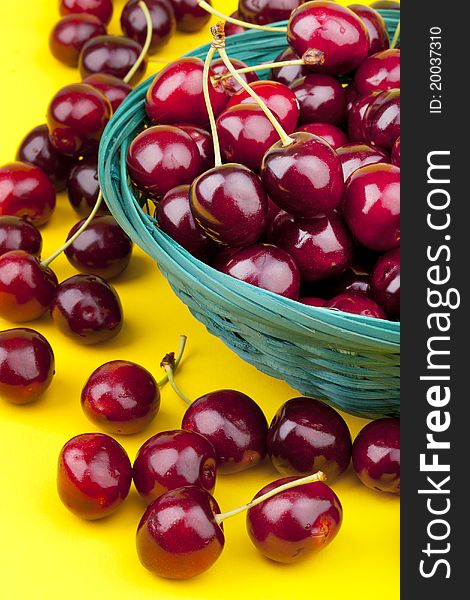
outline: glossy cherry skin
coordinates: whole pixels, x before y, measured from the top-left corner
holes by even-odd
[[[354,252],[354,246],[350,236],[341,218],[337,214],[333,213],[328,216],[321,215],[311,219],[296,219],[290,215],[283,213],[276,220],[269,241],[281,247],[291,255],[299,268],[303,282],[315,282],[341,275],[352,263]]]
[[[0,256],[0,316],[12,322],[19,323],[31,321],[40,317],[48,310],[58,284],[57,278],[51,269],[42,267],[37,257],[21,250],[9,252]]]
[[[353,83],[347,85],[344,89],[346,101],[346,112],[348,116],[351,109],[354,102],[359,98],[359,94],[356,89]]]
[[[365,426],[354,441],[352,458],[354,470],[363,484],[374,490],[396,494],[400,494],[400,420],[395,418],[385,418],[373,421]]]
[[[153,420],[157,414],[160,406],[160,392],[157,384],[151,373],[141,366],[132,362],[120,360],[114,360],[103,365],[94,371],[87,381],[81,393],[81,405],[86,416],[103,431],[113,434],[133,434],[143,431]]]
[[[169,124],[173,125],[183,123],[204,127],[208,125],[209,119],[203,93],[203,74],[204,64],[202,60],[194,57],[183,57],[171,63],[162,69],[155,77],[147,92],[145,107],[148,116],[152,122],[159,124]],[[227,105],[228,97],[222,83],[212,83],[208,84],[210,97],[215,116],[218,116]],[[211,79],[214,73],[210,71]]]
[[[339,147],[348,143],[348,139],[345,133],[338,127],[329,123],[316,122],[314,123],[308,123],[297,128],[297,132],[306,132],[317,136],[321,138],[329,144],[335,150]]]
[[[378,304],[370,298],[360,292],[348,291],[333,298],[327,302],[325,306],[328,308],[333,308],[344,312],[379,319],[387,319],[386,314]]]
[[[133,89],[129,84],[114,76],[104,73],[96,73],[84,79],[83,83],[88,84],[100,92],[107,98],[111,105],[113,114],[114,114],[120,105]]]
[[[371,55],[381,51],[389,49],[390,41],[388,31],[384,19],[377,10],[368,6],[361,4],[352,4],[347,7],[358,15],[366,27],[369,35],[370,44],[369,55]]]
[[[308,50],[313,49],[323,52],[324,62],[320,65],[315,65],[315,71],[332,75],[349,73],[359,66],[367,56],[370,48],[369,37],[366,27],[359,17],[347,8],[332,2],[315,1],[304,4],[294,11],[289,21],[287,36],[288,41],[299,57],[303,56]]]
[[[225,36],[229,36],[237,34],[242,33],[247,30],[246,29],[246,28],[226,21],[225,26]],[[237,10],[230,15],[232,18],[240,20],[240,16]]]
[[[342,509],[340,501],[332,489],[322,482],[314,482],[295,487],[278,494],[248,510],[246,520],[248,534],[255,547],[267,558],[280,563],[294,563],[321,550],[334,539],[341,526],[342,520]],[[255,498],[295,479],[297,478],[286,478],[275,481],[262,489]]]
[[[207,491],[195,486],[188,486],[167,492],[155,500],[147,509],[138,526],[136,540],[137,552],[142,565],[147,569],[158,576],[170,579],[183,580],[197,576],[210,568],[221,554],[225,541],[222,525],[218,525],[214,515],[221,512],[216,501]]]
[[[313,297],[306,297],[304,298],[300,298],[299,301],[302,304],[310,306],[319,307],[324,307],[327,301],[321,298]]]
[[[343,204],[343,214],[350,230],[360,243],[372,250],[380,252],[385,252],[400,245],[400,169],[396,166],[382,163],[378,163],[360,168],[351,175],[346,184],[345,194]]]
[[[239,251],[224,264],[219,267],[221,271],[235,278],[255,286],[294,300],[299,299],[300,287],[300,275],[298,267],[290,255],[285,251],[273,245],[259,244]]]
[[[317,121],[329,123],[337,125],[343,121],[346,113],[346,98],[344,89],[339,81],[335,78],[327,75],[319,74],[311,74],[294,82],[290,88],[295,94],[299,102],[301,111],[300,118],[300,124],[310,123]]]
[[[191,211],[189,197],[190,189],[190,185],[183,185],[170,190],[158,204],[155,213],[155,217],[161,230],[167,234],[190,253],[197,258],[204,259],[209,255],[211,245],[208,237],[200,226],[196,222]]]
[[[383,91],[394,88],[400,88],[400,50],[396,49],[389,49],[377,53],[367,58],[358,69],[355,75],[354,84],[360,95],[365,96],[377,90]]]
[[[342,164],[345,183],[350,176],[350,175],[360,168],[369,164],[384,163],[389,162],[390,158],[387,152],[377,147],[374,147],[364,143],[348,143],[336,149],[337,154]]]
[[[103,35],[107,34],[105,25],[96,16],[85,14],[72,14],[62,18],[54,27],[51,32],[49,39],[49,47],[53,56],[61,62],[71,67],[77,67],[81,50],[84,44],[89,40],[99,35]]]
[[[58,461],[57,480],[57,487],[59,496],[64,505],[72,512],[83,519],[94,520],[106,517],[113,513],[122,503],[128,495],[132,479],[132,467],[124,448],[115,440],[106,434],[98,433],[80,434],[68,441],[61,450]]]
[[[87,217],[95,205],[97,200],[100,189],[98,178],[96,159],[92,161],[88,160],[81,161],[71,170],[67,185],[67,194],[71,205],[77,213],[83,217]],[[99,210],[100,213],[108,213],[106,205],[102,203]]]
[[[232,474],[248,469],[260,463],[266,457],[266,440],[268,425],[265,417],[259,406],[248,396],[240,392],[232,390],[221,390],[204,395],[193,402],[186,411],[182,421],[182,429],[196,432],[207,438],[212,444],[216,451],[219,473]]]
[[[339,277],[329,281],[327,286],[328,296],[332,297],[337,296],[346,292],[355,292],[362,293],[366,295],[370,295],[370,269],[365,266],[355,264],[351,266]]]
[[[108,24],[112,18],[113,8],[112,0],[60,0],[59,5],[59,10],[61,15],[76,14],[80,14],[84,13],[93,15],[100,19],[103,23]]]
[[[392,148],[391,161],[393,165],[400,167],[400,137],[398,137],[395,142]]]
[[[399,320],[400,316],[400,249],[396,248],[381,256],[373,269],[371,277],[371,286],[372,296],[385,311],[391,320]]]
[[[23,218],[12,216],[2,216],[0,219],[0,256],[13,250],[20,250],[36,256],[40,256],[42,248],[42,238],[41,234],[37,228]]]
[[[100,343],[114,338],[121,331],[123,318],[120,300],[114,288],[101,278],[91,275],[76,275],[66,280],[59,285],[52,300],[51,309],[51,315],[56,326],[67,336],[74,340],[86,345]]]
[[[193,215],[197,222],[212,239],[221,244],[236,247],[242,247],[254,244],[261,236],[265,229],[267,216],[267,199],[266,194],[257,175],[245,166],[239,164],[230,163],[214,168],[199,176],[192,184],[190,194],[190,204]]]
[[[197,146],[190,136],[180,128],[162,125],[148,128],[143,131],[134,139],[129,148],[127,156],[127,166],[130,178],[141,192],[152,198],[159,199],[176,186],[191,183],[200,172],[201,160]]]
[[[176,24],[174,12],[170,4],[165,0],[145,0],[145,4],[149,10],[152,24],[152,35],[149,53],[153,54],[162,46],[168,42],[175,30]],[[138,5],[140,0],[128,0],[122,11],[120,21],[123,33],[128,37],[138,42],[142,47],[145,43],[147,34],[147,24],[145,16],[142,10]]]
[[[376,91],[368,95],[359,97],[353,102],[349,111],[348,112],[348,135],[351,142],[365,142],[364,127],[364,117],[367,110],[370,105],[380,92]]]
[[[90,141],[98,142],[111,115],[112,111],[109,101],[97,90],[87,84],[80,83],[67,85],[55,94],[48,107],[47,120],[52,143],[59,152],[71,156],[75,155],[85,148]]]
[[[228,77],[220,81],[225,88],[227,95],[232,96],[239,91],[243,87],[232,77]],[[215,60],[211,63],[211,67],[216,76],[225,75],[229,72],[222,59],[220,58]],[[250,83],[260,80],[255,71],[250,73],[241,73],[240,76],[245,82]],[[242,61],[237,59],[231,58],[230,61],[236,70],[247,68],[248,65]]]
[[[0,167],[0,216],[12,216],[23,217],[36,226],[41,226],[48,222],[55,208],[56,202],[56,195],[53,184],[44,172],[39,168],[33,165],[21,162],[14,162]]]
[[[283,146],[282,142],[277,142],[264,156],[261,168],[261,176],[266,192],[273,201],[284,210],[296,216],[303,218],[310,218],[323,213],[328,213],[339,206],[344,192],[344,182],[341,162],[332,147],[319,137],[308,133],[300,132],[289,136],[295,141],[288,146]]]
[[[166,492],[187,486],[197,486],[212,494],[215,487],[217,470],[217,460],[215,450],[210,441],[198,433],[182,430],[175,430],[158,433],[145,442],[139,450],[133,466],[133,477],[136,488],[139,493],[145,500],[149,504]]]
[[[241,19],[247,22],[262,25],[284,20],[288,20],[293,10],[297,8],[302,4],[304,0],[240,0],[238,9]]]
[[[33,402],[43,395],[51,383],[55,372],[54,368],[55,364],[53,351],[49,343],[44,336],[34,330],[23,328],[0,331],[0,397],[12,403],[21,405]]]
[[[293,65],[291,66],[285,66],[277,68],[272,68],[270,74],[270,79],[289,86],[297,80],[309,75],[312,71],[305,65]],[[278,55],[274,62],[282,62],[300,59],[298,56],[290,46]]]
[[[193,125],[183,124],[178,124],[178,127],[188,134],[195,143],[199,152],[201,160],[200,173],[204,172],[209,169],[214,167],[214,149],[212,135],[206,130]]]
[[[199,6],[198,0],[170,0],[172,6],[174,11],[178,30],[190,33],[199,31],[207,25],[210,19],[210,14]],[[208,4],[212,5],[212,0],[207,0]]]
[[[122,36],[106,35],[96,37],[87,42],[83,47],[80,55],[79,66],[81,77],[84,79],[93,74],[100,73],[104,73],[112,75],[120,79],[124,79],[127,74],[137,61],[142,51],[141,45],[137,41]],[[135,74],[129,82],[131,85],[135,85],[141,78],[144,74],[147,66],[147,59],[145,58],[141,63]]]
[[[363,123],[363,128],[366,141],[376,146],[390,151],[400,134],[400,90],[388,90],[381,93],[370,103],[365,113]]]

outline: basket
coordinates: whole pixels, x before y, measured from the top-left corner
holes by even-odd
[[[351,414],[368,418],[398,415],[400,390],[400,324],[304,305],[242,282],[219,272],[195,258],[158,228],[155,220],[143,210],[128,181],[126,159],[128,147],[143,125],[145,118],[145,95],[153,78],[149,78],[131,93],[119,108],[104,132],[99,151],[99,178],[105,199],[114,217],[136,244],[155,260],[177,296],[187,305],[194,316],[244,360],[271,376],[283,379],[302,394],[326,400],[332,405]],[[273,60],[287,46],[284,34],[251,30],[227,38],[227,50],[230,56],[252,64]],[[382,11],[391,35],[395,32],[399,17],[399,11]],[[204,59],[210,46],[203,46],[188,54]]]

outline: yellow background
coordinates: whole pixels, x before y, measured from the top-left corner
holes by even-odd
[[[56,331],[47,317],[31,325],[47,336],[56,354],[56,376],[50,389],[40,402],[32,406],[16,407],[0,401],[0,478],[3,486],[0,495],[0,598],[7,600],[109,599],[216,599],[297,600],[303,597],[358,600],[396,600],[399,596],[399,499],[366,490],[349,470],[333,487],[344,505],[344,523],[338,539],[323,552],[298,565],[286,567],[266,561],[254,548],[245,533],[244,516],[240,515],[226,523],[226,548],[212,570],[189,582],[171,582],[156,578],[139,566],[133,536],[144,507],[134,488],[118,513],[101,522],[84,523],[62,507],[55,490],[56,461],[61,446],[73,435],[95,430],[82,413],[79,402],[80,390],[93,369],[110,359],[132,359],[159,374],[160,357],[176,347],[180,332],[189,336],[187,355],[177,380],[192,398],[222,387],[239,389],[256,399],[270,420],[278,407],[296,393],[284,383],[265,376],[233,355],[219,340],[209,335],[172,293],[152,261],[136,249],[130,268],[115,283],[125,308],[125,326],[120,336],[111,343],[89,348],[76,345]],[[77,71],[64,67],[50,55],[47,42],[49,31],[58,18],[57,0],[0,0],[0,67],[2,93],[0,97],[0,165],[13,160],[19,140],[34,126],[44,122],[47,103],[57,89],[79,78]],[[223,511],[249,500],[262,486],[278,477],[269,463],[243,475],[219,478],[215,494]],[[155,432],[179,427],[184,407],[168,386],[162,392],[162,408],[153,425],[142,435],[119,439],[133,459],[140,445]],[[60,245],[77,217],[62,194],[51,222],[43,230],[45,256]],[[178,35],[155,57],[171,59],[208,40],[207,31],[196,35]],[[63,255],[53,265],[60,281],[75,273]],[[115,0],[115,14],[109,32],[119,33],[118,19],[125,0]],[[236,0],[215,0],[216,7],[229,13],[236,8]],[[354,437],[366,421],[347,417]],[[147,73],[157,70],[158,65],[151,64]],[[11,326],[0,321],[0,330]]]

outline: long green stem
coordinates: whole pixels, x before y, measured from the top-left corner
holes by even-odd
[[[210,74],[210,66],[213,58],[217,51],[216,47],[212,45],[207,54],[204,65],[203,78],[203,88],[204,98],[209,118],[213,142],[215,161],[215,166],[217,167],[222,165],[221,153],[219,140],[217,132],[216,120],[212,106],[209,87],[210,81],[209,72]]]
[[[169,364],[164,364],[163,367],[165,370],[170,384],[174,391],[186,404],[190,405],[192,404],[192,400],[182,392],[182,390],[178,387],[174,378],[174,367]]]
[[[222,19],[230,23],[241,26],[247,29],[254,29],[271,32],[279,32],[286,33],[288,28],[284,27],[264,26],[248,23],[232,17],[228,16],[214,8],[204,0],[200,0],[198,3],[200,7],[209,13]]]
[[[393,38],[390,47],[391,49],[395,48],[398,42],[400,35],[401,29],[400,24],[401,26],[401,21],[399,21]]]
[[[174,360],[173,371],[177,369],[182,359],[187,341],[187,337],[181,334],[180,339],[178,352]],[[167,383],[169,379],[167,372],[162,379],[157,382],[157,385],[160,387]]]

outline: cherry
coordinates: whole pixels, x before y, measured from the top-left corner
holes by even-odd
[[[387,319],[386,314],[378,304],[360,292],[349,291],[335,297],[326,303],[326,308],[333,308],[348,313],[380,319]]]
[[[352,103],[351,107],[348,113],[348,134],[351,142],[365,142],[364,127],[364,117],[368,108],[380,92],[379,90],[365,96],[360,97]]]
[[[110,118],[112,110],[109,101],[98,91],[88,84],[79,83],[66,86],[56,93],[48,107],[47,119],[52,142],[59,152],[72,156],[83,150],[90,141],[99,141],[106,125]]]
[[[201,160],[198,148],[188,133],[177,127],[161,125],[148,128],[143,131],[132,141],[127,154],[127,166],[130,177],[140,190],[152,198],[159,199],[176,186],[191,183],[200,172]]]
[[[108,24],[110,21],[112,16],[113,10],[112,0],[59,0],[59,10],[61,15],[76,14],[84,13],[93,15],[99,18],[103,23]]]
[[[122,326],[122,307],[118,296],[113,287],[101,278],[91,275],[76,275],[62,282],[58,287],[52,300],[51,309],[51,315],[54,322],[65,335],[85,345],[100,343],[113,338],[120,332]]]
[[[113,114],[114,114],[119,106],[132,90],[132,86],[131,86],[115,76],[104,73],[96,73],[84,79],[83,82],[90,85],[101,93],[107,98],[111,105]]]
[[[289,66],[284,66],[271,69],[270,75],[270,79],[285,85],[289,86],[297,80],[310,74],[311,70],[305,65],[291,65]],[[290,61],[299,59],[299,57],[291,47],[288,47],[278,55],[274,62],[279,62]]]
[[[96,159],[92,160],[85,160],[81,161],[71,170],[67,185],[68,198],[72,207],[81,216],[86,217],[90,214],[97,201],[100,189]],[[108,213],[106,205],[102,203],[99,210],[100,213]]]
[[[387,152],[377,147],[373,147],[364,143],[348,143],[336,149],[337,154],[342,164],[345,183],[350,176],[350,175],[360,168],[367,165],[372,164],[389,162],[389,156]]]
[[[128,235],[124,232],[111,215],[95,216],[86,228],[65,251],[65,255],[71,264],[80,272],[99,276],[109,281],[121,274],[127,267],[131,259],[133,244]],[[86,220],[82,220],[75,224],[68,234],[67,240],[71,238],[83,225]]]
[[[355,440],[353,446],[353,464],[355,472],[363,484],[374,490],[396,494],[400,494],[400,420],[395,418],[383,418],[371,422],[364,427]]]
[[[100,433],[80,434],[68,441],[61,450],[59,457],[57,475],[57,487],[59,496],[64,505],[72,512],[83,519],[93,520],[106,517],[113,513],[122,503],[128,495],[132,479],[132,467],[124,448],[110,436]]]
[[[337,125],[344,120],[346,109],[346,99],[344,90],[340,82],[335,78],[327,75],[319,74],[311,74],[296,81],[289,87],[295,93],[300,105],[300,123],[303,124],[318,121],[329,123]]]
[[[93,74],[100,73],[104,73],[112,75],[123,80],[137,61],[142,52],[142,48],[140,44],[134,40],[122,36],[106,35],[93,38],[84,45],[80,56],[79,65],[80,73],[83,79]],[[134,86],[141,78],[145,72],[148,60],[144,58],[135,72],[129,83]]]
[[[0,256],[0,316],[10,321],[18,323],[31,321],[40,317],[48,310],[58,282],[54,273],[48,268],[42,267],[37,257],[21,250],[9,252]]]
[[[387,150],[391,150],[396,140],[400,135],[400,90],[396,89],[392,89],[383,92],[376,96],[368,107],[364,116],[363,127],[364,134],[367,142]]]
[[[240,392],[232,390],[220,390],[205,395],[196,400],[188,407],[182,421],[182,428],[205,436],[214,446],[218,460],[218,472],[226,474],[233,474],[250,468],[260,463],[266,457],[266,439],[268,428],[266,419],[261,409],[251,398]]]
[[[289,19],[293,10],[297,8],[302,4],[304,0],[239,0],[238,11],[242,19],[249,23],[254,23],[259,25],[263,25]]]
[[[147,93],[145,106],[148,117],[155,123],[172,125],[182,123],[205,127],[210,122],[203,94],[203,76],[204,64],[202,60],[194,57],[183,57],[169,64],[156,75]],[[221,82],[211,83],[214,74],[210,69],[209,74],[210,79],[209,87],[211,104],[217,117],[226,106],[228,99],[224,86]]]
[[[56,202],[56,194],[53,185],[45,173],[39,167],[21,162],[14,162],[0,167],[0,216],[13,216],[24,217],[34,225],[41,226],[48,222],[55,208]]]
[[[324,307],[326,303],[326,300],[320,298],[312,297],[304,297],[306,298],[301,298],[300,297],[299,302],[305,305],[317,307]]]
[[[195,221],[190,208],[189,193],[190,189],[190,185],[183,185],[170,190],[158,204],[155,213],[155,217],[161,230],[167,234],[175,241],[187,250],[194,256],[201,259],[207,258],[210,250],[210,244],[209,239],[203,230]]]
[[[290,136],[292,144],[286,145],[280,140],[265,154],[261,169],[261,177],[267,193],[276,204],[286,211],[298,217],[309,218],[319,214],[332,211],[340,204],[344,190],[344,182],[341,162],[333,149],[323,140],[311,134],[300,132]]]
[[[257,549],[266,557],[279,563],[293,563],[321,550],[334,539],[340,529],[342,521],[342,509],[340,501],[332,489],[321,481],[300,485],[279,493],[255,507],[249,509],[247,515],[247,529],[249,537]],[[256,495],[255,499],[283,485],[300,480],[296,478],[286,478],[274,482],[265,487]]]
[[[400,169],[392,165],[381,163],[364,166],[355,171],[349,178],[347,182],[343,204],[343,214],[349,228],[360,243],[372,250],[384,252],[400,245]]]
[[[371,277],[371,288],[373,297],[385,311],[390,319],[397,320],[400,318],[400,249],[396,248],[381,256],[373,269]]]
[[[359,17],[352,10],[332,2],[316,1],[303,4],[293,12],[289,20],[287,35],[288,42],[299,56],[303,56],[308,50],[314,49],[323,53],[323,62],[315,67],[315,71],[333,75],[349,73],[359,66],[367,56],[370,48],[369,36],[366,27]]]
[[[232,76],[220,80],[224,86],[228,96],[232,96],[239,91],[242,87]],[[223,60],[219,58],[215,60],[211,63],[211,68],[217,79],[217,76],[226,76],[229,72]],[[241,73],[240,75],[248,84],[259,80],[256,72],[250,72],[248,73]],[[234,68],[238,70],[246,68],[248,65],[240,60],[231,58],[231,62]]]
[[[133,466],[133,479],[137,490],[147,503],[150,503],[168,491],[187,486],[197,486],[212,494],[215,487],[217,470],[217,460],[214,448],[208,440],[198,433],[181,430],[175,430],[158,433],[145,442],[139,450]]]
[[[350,114],[349,113],[354,103],[359,97],[359,96],[358,92],[353,83],[351,83],[344,88],[344,90],[346,101],[346,112],[348,116]]]
[[[308,123],[297,128],[297,132],[306,132],[320,137],[336,150],[339,147],[348,143],[348,138],[344,132],[336,126],[329,123],[316,122],[314,123]]]
[[[149,53],[153,54],[162,46],[167,43],[174,32],[176,25],[174,12],[169,3],[165,0],[144,0],[151,16],[152,28],[152,35]],[[128,37],[135,40],[142,46],[145,44],[147,33],[147,22],[144,14],[139,5],[140,0],[128,0],[123,9],[120,20],[122,31]]]
[[[53,184],[57,192],[62,192],[65,188],[68,175],[72,164],[71,159],[58,152],[50,140],[48,126],[45,124],[36,127],[29,132],[23,139],[17,151],[17,160],[31,164],[41,169],[49,178]]]
[[[160,405],[160,392],[156,381],[149,371],[137,364],[127,361],[115,360],[102,365],[94,371],[87,381],[81,393],[81,405],[86,416],[96,425],[108,433],[115,434],[134,434],[142,431],[152,422],[158,412]]]
[[[48,388],[54,376],[54,356],[52,348],[46,338],[39,333],[31,329],[21,328],[0,331],[0,396],[12,403],[21,405],[36,401]]]
[[[54,27],[51,32],[49,39],[49,47],[54,57],[63,63],[71,67],[77,67],[81,50],[83,46],[86,42],[94,37],[107,34],[106,27],[102,21],[93,15],[87,14],[71,14],[62,18]]]
[[[393,146],[392,149],[391,162],[396,166],[400,167],[400,137],[398,137],[395,141]]]
[[[36,256],[40,256],[42,248],[42,238],[41,234],[37,228],[23,218],[12,216],[2,216],[0,219],[0,256],[13,250],[20,250]]]
[[[327,216],[322,215],[308,220],[297,219],[287,214],[282,214],[277,218],[269,241],[281,247],[291,255],[299,268],[302,280],[306,282],[314,282],[341,275],[352,263],[354,251],[353,243],[341,217],[334,213]]]
[[[193,215],[198,223],[210,237],[219,243],[235,247],[241,247],[250,245],[258,241],[265,229],[267,213],[267,198],[258,176],[251,170],[240,164],[229,163],[214,168],[200,175],[192,184],[190,194],[190,204]]]
[[[170,0],[172,6],[174,10],[178,30],[190,33],[199,31],[205,27],[209,21],[211,17],[209,13],[199,6],[199,0]],[[211,0],[206,0],[209,5],[213,5]]]
[[[367,58],[361,65],[356,72],[354,79],[354,85],[361,96],[365,96],[376,90],[386,90],[394,88],[400,88],[400,50],[396,49],[389,49],[377,53]]]
[[[247,28],[240,26],[242,25],[237,25],[230,22],[226,22],[225,27],[225,36],[229,36],[237,34],[242,33],[247,30],[245,29]],[[230,17],[235,19],[240,20],[240,15],[237,10],[230,15]]]
[[[377,10],[368,6],[361,4],[353,4],[348,6],[354,13],[358,15],[366,27],[369,35],[370,44],[369,55],[388,49],[390,45],[390,41],[389,36],[385,22],[383,18]]]
[[[200,172],[203,172],[213,167],[214,167],[214,150],[212,137],[210,133],[204,129],[192,125],[184,124],[178,124],[178,127],[188,134],[195,143],[199,151],[201,162]]]
[[[329,281],[328,284],[328,296],[336,296],[348,292],[355,292],[362,293],[366,295],[370,295],[370,268],[356,264],[351,266],[339,277]]]

